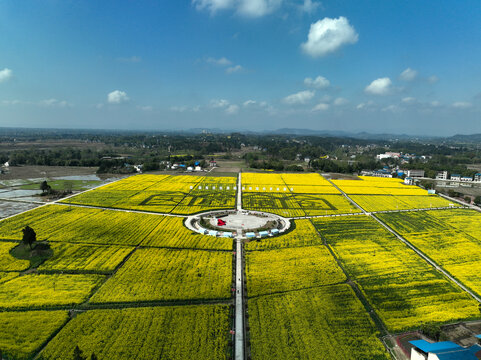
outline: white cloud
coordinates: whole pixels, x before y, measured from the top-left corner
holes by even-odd
[[[225,111],[226,111],[227,114],[232,115],[237,114],[239,110],[239,106],[234,104],[232,104],[228,106]]]
[[[304,104],[306,103],[314,97],[315,93],[314,91],[306,90],[305,91],[301,91],[297,93],[289,95],[282,100],[287,104],[293,105],[296,104]]]
[[[430,105],[433,107],[437,107],[441,106],[441,103],[438,101],[431,101]]]
[[[227,10],[233,10],[242,16],[251,17],[260,17],[271,13],[278,9],[282,4],[283,0],[192,0],[192,4],[199,10],[205,10],[211,13],[211,15],[215,15],[218,11]]]
[[[224,108],[228,106],[230,104],[228,100],[224,99],[214,99],[212,100],[211,101],[211,107],[214,108]]]
[[[278,9],[282,3],[282,0],[237,0],[238,6],[237,11],[242,15],[250,17],[260,17],[271,13]]]
[[[389,105],[385,107],[381,110],[383,111],[387,111],[394,112],[402,111],[402,109],[398,107],[400,106],[394,105]]]
[[[368,108],[374,105],[374,102],[373,101],[369,101],[365,103],[364,102],[357,105],[356,108],[356,109],[360,110],[363,109]]]
[[[0,103],[4,106],[16,105],[24,103],[25,102],[23,102],[19,100],[4,100]]]
[[[384,95],[388,94],[391,90],[391,86],[392,84],[391,80],[387,77],[383,78],[380,78],[375,80],[369,85],[365,88],[365,92],[372,94],[379,95]]]
[[[336,106],[341,106],[347,104],[349,101],[347,99],[340,97],[339,97],[335,99],[333,103]]]
[[[248,100],[244,102],[243,105],[244,107],[248,107],[254,105],[258,104],[257,103],[257,101],[253,100]]]
[[[229,74],[235,73],[244,70],[244,68],[240,65],[234,65],[236,66],[229,67],[226,69],[226,73]]]
[[[301,11],[306,13],[311,14],[319,7],[321,6],[321,3],[310,0],[304,0],[304,3],[301,5],[300,6]]]
[[[412,81],[417,77],[418,73],[417,71],[410,68],[407,68],[401,73],[399,77],[401,80],[409,82]]]
[[[210,12],[211,14],[215,14],[217,11],[231,8],[234,6],[235,2],[234,0],[192,0],[192,4],[195,5],[198,10],[206,10]]]
[[[144,111],[148,112],[153,111],[153,107],[149,105],[145,106],[137,106],[138,109]]]
[[[429,79],[427,79],[429,83],[433,84],[439,81],[439,78],[437,76],[433,75],[429,77],[427,78]]]
[[[413,97],[406,97],[402,99],[402,102],[406,104],[413,104],[417,102],[417,100]]]
[[[320,103],[316,105],[312,110],[313,111],[323,111],[328,110],[330,106],[328,105],[330,104],[324,103]]]
[[[5,68],[2,70],[0,70],[0,83],[9,80],[13,75],[13,71],[11,69]]]
[[[307,42],[300,44],[304,52],[313,57],[321,57],[336,51],[345,44],[355,44],[358,40],[358,35],[353,27],[349,23],[348,19],[342,16],[336,19],[325,18],[314,23],[310,27]]]
[[[108,94],[108,103],[115,104],[119,104],[127,102],[130,100],[125,91],[115,90]]]
[[[330,81],[324,77],[323,76],[319,76],[314,79],[310,78],[309,77],[304,79],[304,83],[306,86],[318,88],[320,89],[329,87],[330,83]]]
[[[455,108],[462,109],[466,109],[472,107],[472,104],[470,102],[466,102],[460,101],[459,102],[455,102],[451,105]]]
[[[39,104],[40,106],[49,107],[55,107],[62,108],[67,107],[72,105],[67,102],[68,101],[63,100],[59,100],[53,98],[49,99],[48,99],[40,101]]]
[[[228,59],[224,57],[222,57],[218,59],[210,57],[209,56],[206,60],[207,63],[214,64],[220,66],[227,66],[232,64],[232,62]]]
[[[127,63],[138,63],[142,61],[141,57],[137,56],[132,56],[130,57],[121,57],[117,58],[117,61]]]

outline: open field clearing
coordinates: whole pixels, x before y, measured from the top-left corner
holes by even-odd
[[[436,195],[414,196],[402,196],[380,195],[350,195],[350,198],[365,210],[369,212],[380,211],[397,210],[420,209],[424,209],[440,207],[459,206],[459,205],[451,202],[443,198]]]
[[[245,247],[247,251],[254,250],[266,250],[284,248],[298,247],[314,245],[322,245],[322,240],[317,233],[316,230],[310,221],[306,219],[291,221],[291,227],[296,227],[285,234],[271,238],[266,238],[258,240],[254,240],[246,243]]]
[[[113,271],[134,248],[114,245],[107,246],[97,245],[90,245],[63,243],[58,243],[52,242],[51,246],[54,255],[39,266],[39,270],[60,271],[91,271],[108,273]]]
[[[0,271],[22,271],[28,269],[30,265],[30,261],[26,260],[21,260],[17,259],[10,255],[9,251],[13,248],[19,244],[15,242],[0,242]]]
[[[138,249],[118,271],[113,277],[109,279],[91,299],[90,303],[121,302],[137,302],[157,300],[175,300],[226,299],[230,297],[230,288],[232,277],[232,254],[228,252],[218,252],[195,250],[151,249]]]
[[[379,214],[380,218],[420,250],[469,288],[481,296],[481,238],[473,237],[474,234],[469,234],[470,228],[475,228],[477,233],[481,218],[481,214],[472,210],[458,209],[454,210],[445,210],[407,213],[403,216],[397,213]],[[456,224],[457,230],[448,223]],[[426,222],[431,226],[425,227]]]
[[[362,305],[348,285],[336,285],[258,297],[248,300],[249,308],[249,318],[252,360],[287,359],[372,359],[381,360],[390,358],[379,339],[375,326]]]
[[[28,274],[30,275],[16,276],[6,281],[0,283],[0,307],[5,309],[14,308],[46,307],[57,305],[70,305],[79,304],[87,299],[92,292],[103,280],[104,276],[87,274],[89,275],[53,274],[49,275],[37,274]]]
[[[397,332],[418,327],[423,323],[436,322],[444,322],[481,317],[477,302],[434,269],[413,251],[383,228],[374,220],[365,216],[354,216],[339,218],[320,218],[313,220],[317,228],[339,258],[348,273],[358,285],[389,330]]]
[[[29,311],[25,312],[0,312],[0,347],[3,357],[9,359],[25,360],[30,359],[49,338],[55,332],[68,320],[68,315],[67,311]]]
[[[116,359],[120,360],[141,359],[145,360],[158,359],[199,360],[222,359],[228,359],[229,321],[229,309],[227,305],[199,305],[195,306],[139,308],[108,310],[91,310],[78,315],[66,325],[41,353],[40,359],[71,359],[76,344],[89,359],[93,352],[100,359]]]
[[[138,210],[186,215],[209,210],[235,208],[235,195],[236,177],[208,177],[180,175],[176,176],[164,175],[136,175],[75,196],[63,201],[72,204],[89,205],[125,209]]]
[[[246,272],[248,293],[249,297],[274,293],[278,292],[296,290],[324,285],[339,283],[347,279],[344,274],[329,251],[326,246],[310,246],[276,250],[247,252],[246,257]]]

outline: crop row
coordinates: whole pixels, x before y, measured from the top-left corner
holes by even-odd
[[[251,251],[246,254],[246,270],[247,286],[249,297],[274,293],[278,292],[296,290],[324,285],[339,283],[346,279],[344,274],[327,248],[328,247],[322,246],[299,247],[295,248],[261,251]]]
[[[141,360],[160,359],[176,359],[181,360],[200,359],[228,359],[229,321],[229,310],[227,305],[199,305],[195,306],[140,308],[105,310],[91,310],[78,315],[68,323],[46,347],[41,353],[39,359],[72,359],[74,349],[77,345],[88,359],[93,353],[100,359],[137,359]]]
[[[69,320],[67,311],[28,311],[26,312],[0,312],[0,348],[2,351],[2,356],[7,359],[25,360],[31,359],[37,350],[48,340],[50,336]]]
[[[53,274],[49,275],[37,274],[20,275],[15,273],[7,273],[10,275],[6,281],[0,281],[0,308],[8,309],[11,308],[20,308],[43,307],[53,305],[70,305],[79,304],[87,299],[92,292],[103,280],[104,276],[100,275],[66,274]],[[0,272],[0,278],[4,278]]]
[[[186,300],[209,299],[229,298],[232,275],[232,254],[227,252],[218,252],[195,250],[152,249],[138,249],[115,274],[112,278],[107,281],[91,299],[90,303],[135,302],[162,300]]]
[[[390,358],[378,337],[378,332],[361,303],[348,285],[343,284],[257,297],[248,301],[252,360],[289,359],[363,359],[386,360]]]

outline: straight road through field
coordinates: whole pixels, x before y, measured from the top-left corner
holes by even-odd
[[[243,283],[242,272],[243,266],[242,239],[238,237],[235,239],[236,243],[236,250],[235,291],[235,344],[234,351],[236,360],[244,360],[244,315],[243,292]],[[242,212],[242,190],[241,173],[238,174],[237,195],[237,210]]]
[[[242,239],[236,237],[236,270],[235,274],[236,278],[235,285],[235,349],[235,360],[244,360],[244,333],[243,292],[242,269]]]

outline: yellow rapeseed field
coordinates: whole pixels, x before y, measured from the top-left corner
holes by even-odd
[[[248,293],[249,297],[285,291],[295,290],[337,283],[344,281],[346,277],[327,248],[328,247],[322,246],[317,246],[299,247],[265,251],[251,251],[246,254],[246,273]]]
[[[433,268],[413,251],[368,216],[351,216],[339,218],[320,218],[313,220],[318,229],[336,254],[350,276],[355,281],[388,328],[396,332],[419,327],[422,323],[435,322],[445,322],[479,317],[480,313],[477,302]]]
[[[89,359],[93,352],[100,359],[129,360],[133,359],[146,360],[157,359],[196,360],[228,359],[229,323],[229,307],[225,305],[199,305],[195,306],[171,306],[99,310],[91,310],[78,315],[66,325],[41,353],[40,358],[44,360],[71,359],[75,346],[79,347]]]
[[[248,300],[250,334],[252,358],[265,360],[292,359],[313,359],[320,360],[343,359],[368,359],[385,360],[391,359],[378,337],[378,333],[374,324],[349,285],[343,284],[257,297]]]
[[[230,288],[232,277],[232,252],[216,252],[200,250],[181,250],[146,248],[137,250],[117,272],[99,290],[91,299],[90,303],[127,302],[137,302],[159,300],[226,299],[231,296]]]
[[[14,312],[0,312],[0,347],[3,357],[9,359],[24,360],[31,359],[35,353],[49,338],[56,331],[68,320],[68,311],[34,311],[18,312]]]

